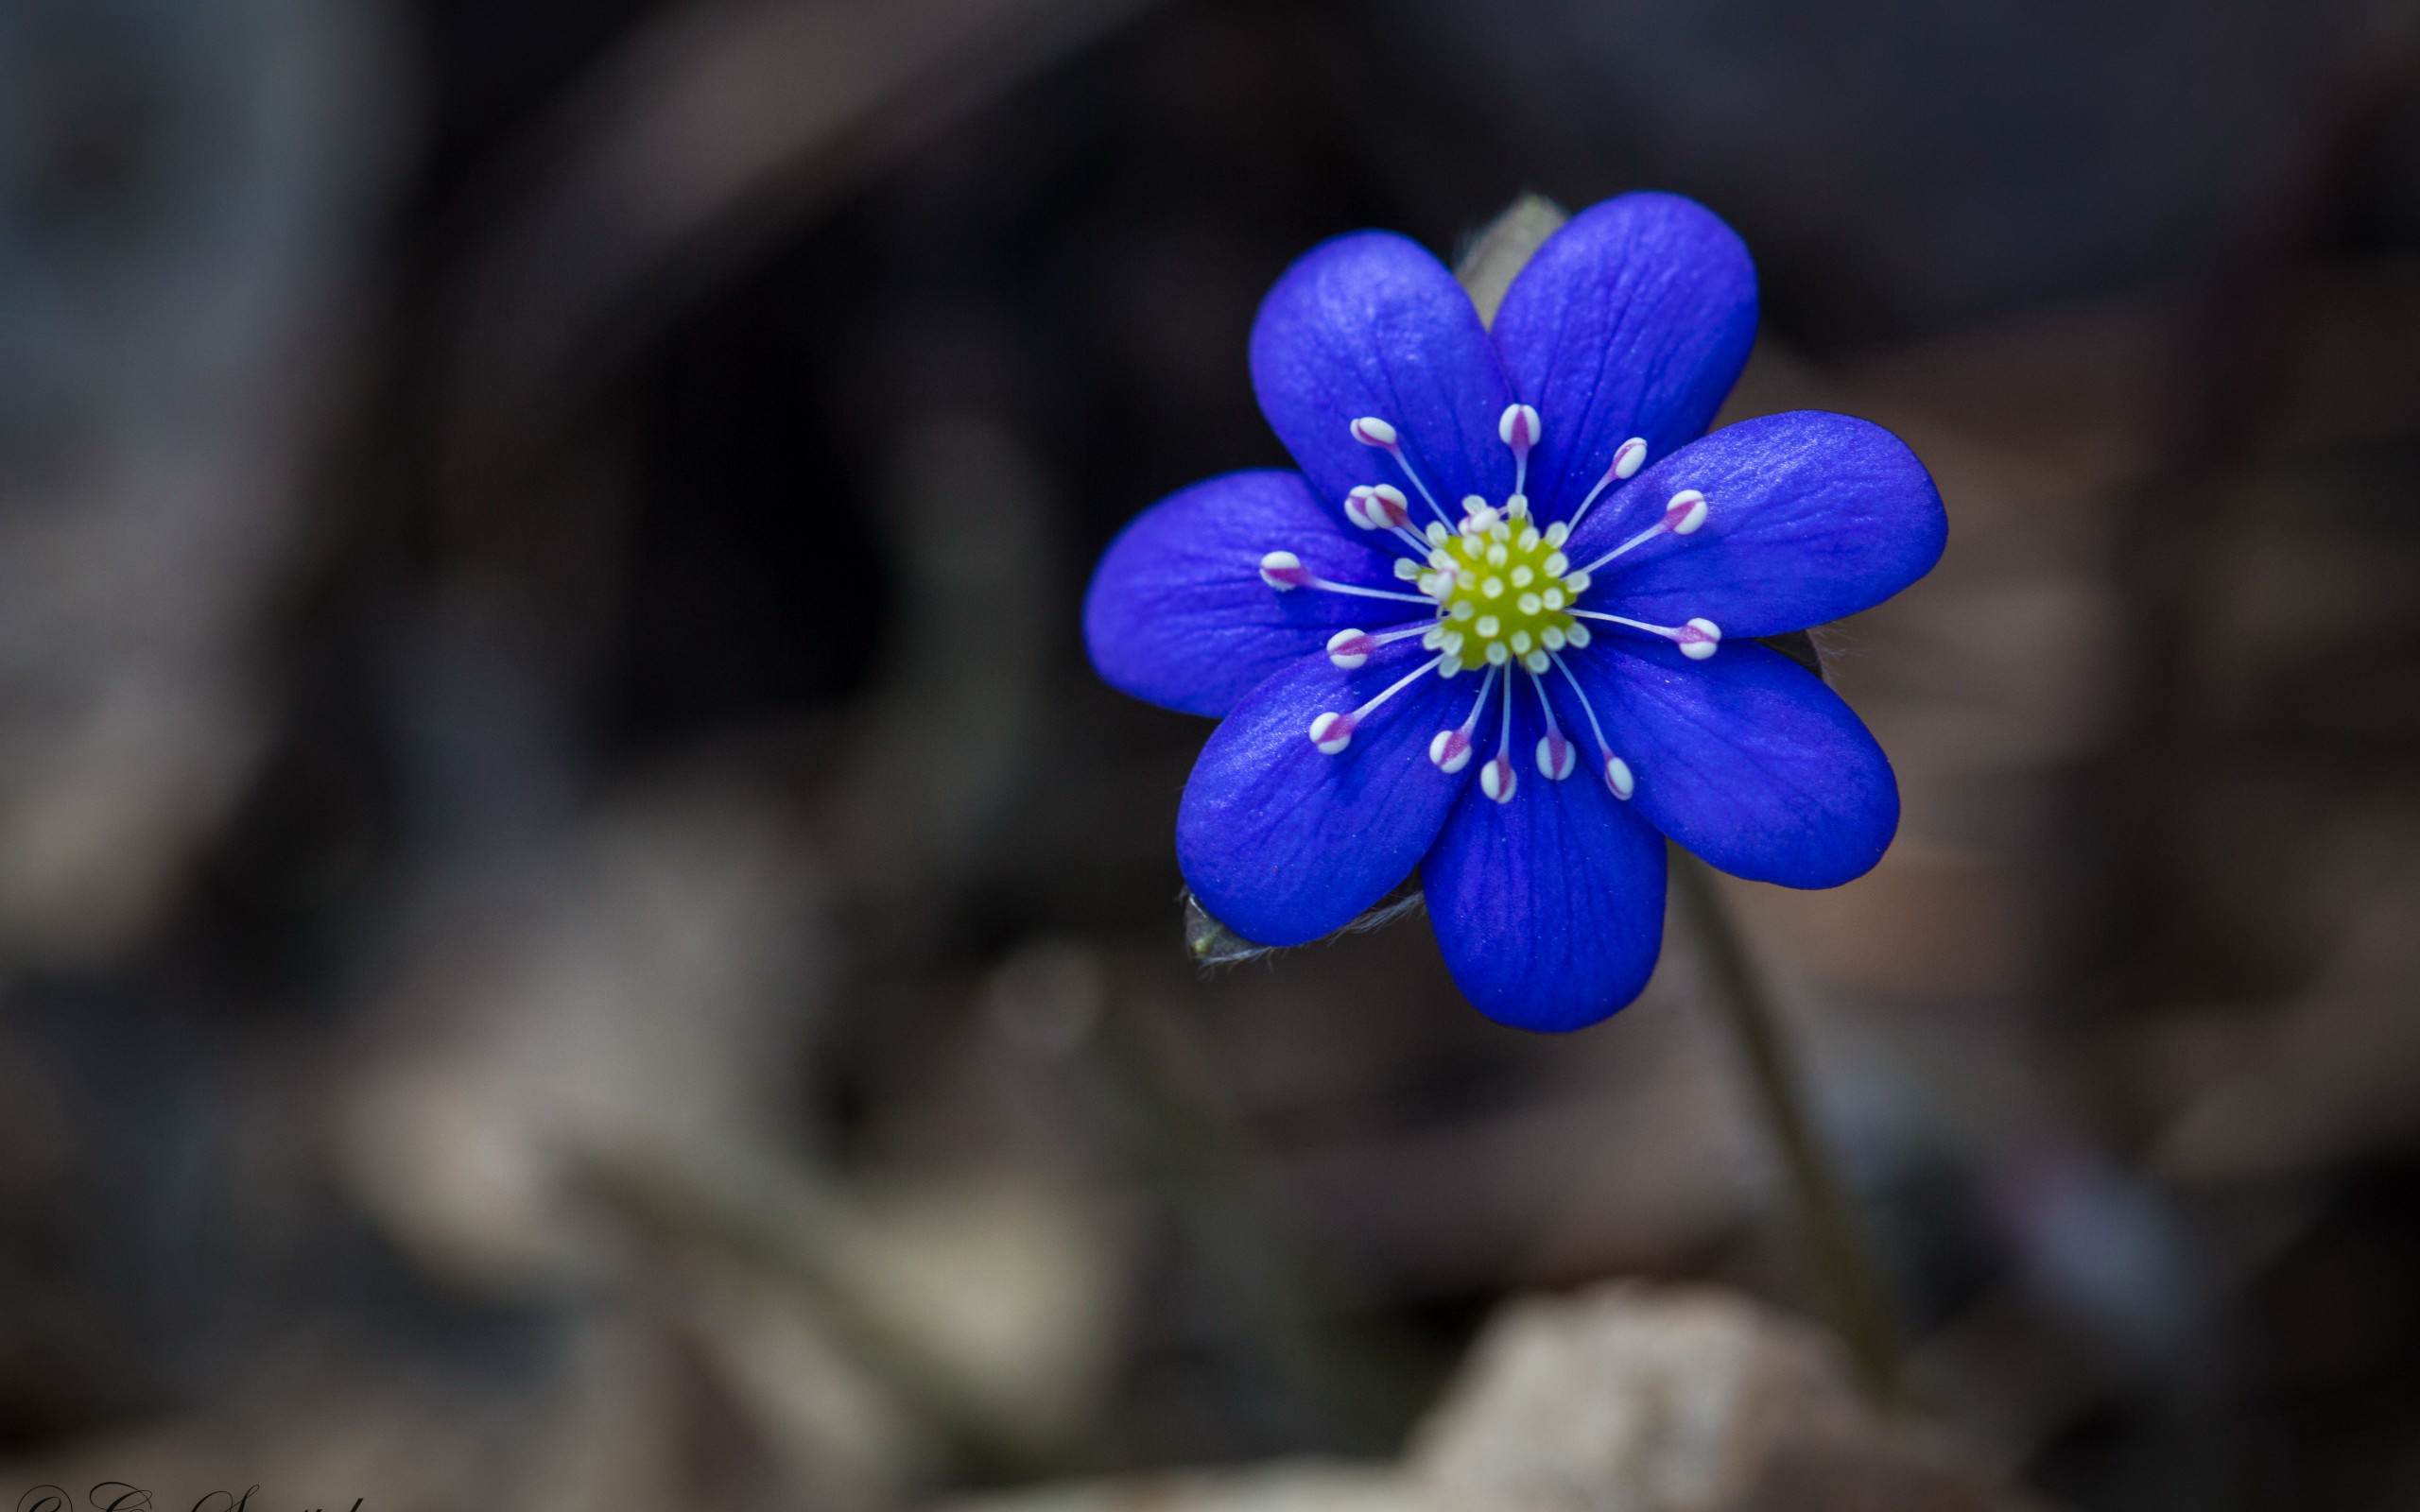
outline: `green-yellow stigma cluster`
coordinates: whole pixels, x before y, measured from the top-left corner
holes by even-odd
[[[1542,530],[1530,519],[1526,499],[1514,494],[1500,512],[1474,497],[1465,501],[1466,516],[1458,534],[1436,523],[1428,526],[1429,558],[1415,580],[1421,592],[1438,604],[1439,621],[1423,642],[1445,656],[1440,669],[1448,675],[1517,662],[1531,672],[1546,672],[1552,654],[1567,645],[1586,646],[1590,632],[1567,610],[1590,584],[1585,573],[1574,573],[1562,550],[1567,528],[1560,522]]]

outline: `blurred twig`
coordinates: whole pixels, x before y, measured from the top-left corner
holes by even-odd
[[[475,505],[510,484],[519,464],[611,377],[637,346],[746,258],[967,112],[1150,3],[1147,0],[702,0],[665,9],[507,153],[456,211],[454,266],[437,295],[444,335],[442,446],[451,489]]]
[[[1391,1449],[1427,1397],[1433,1372],[1415,1349],[1355,1307],[1274,1213],[1235,1133],[1190,1088],[1158,1036],[1132,1005],[1107,1004],[1089,1043],[1105,1091],[1121,1106],[1153,1181],[1199,1259],[1229,1299],[1257,1350],[1340,1447],[1366,1452]]]
[[[911,1416],[942,1437],[963,1469],[978,1478],[1014,1482],[1067,1473],[1082,1464],[1076,1446],[1043,1436],[1029,1424],[1002,1413],[921,1344],[890,1323],[860,1295],[837,1255],[837,1233],[850,1219],[831,1197],[802,1176],[749,1163],[737,1158],[686,1159],[655,1153],[588,1156],[580,1163],[587,1190],[640,1228],[754,1269],[784,1284],[829,1343]]]

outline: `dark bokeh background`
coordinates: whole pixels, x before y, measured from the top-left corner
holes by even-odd
[[[1453,255],[1524,191],[1575,206],[1642,185],[1696,195],[1746,234],[1765,278],[1767,328],[1730,414],[1840,407],[1899,430],[1944,487],[1953,546],[1932,579],[1824,637],[1830,675],[1893,752],[1908,819],[1882,868],[1832,895],[1733,890],[1893,1274],[1923,1413],[1987,1471],[2077,1510],[2420,1508],[2420,12],[2401,4],[1782,4],[1767,0],[8,0],[0,5],[0,1444],[17,1486],[130,1478],[177,1498],[259,1481],[293,1505],[862,1508],[1160,1467],[1391,1453],[1505,1297],[1619,1276],[1711,1282],[1803,1311],[1814,1297],[1687,932],[1637,1007],[1554,1040],[1494,1027],[1457,1000],[1421,921],[1204,975],[1184,955],[1169,825],[1202,725],[1118,699],[1084,667],[1075,612],[1092,559],[1137,508],[1200,475],[1284,460],[1251,403],[1244,340],[1260,292],[1319,237],[1382,224]]]

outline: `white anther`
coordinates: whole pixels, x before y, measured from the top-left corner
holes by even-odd
[[[1396,558],[1393,567],[1393,574],[1399,579],[1409,581],[1415,579],[1422,576],[1421,564],[1409,558]]]
[[[1446,633],[1442,625],[1436,625],[1428,627],[1422,636],[1421,643],[1424,648],[1434,651],[1442,648]]]
[[[1566,595],[1560,587],[1549,587],[1543,595],[1543,602],[1548,610],[1562,610],[1567,601]]]
[[[1397,443],[1396,428],[1383,419],[1373,416],[1365,416],[1351,421],[1349,428],[1352,438],[1365,446],[1391,449]]]
[[[1374,638],[1356,627],[1338,631],[1326,644],[1326,652],[1332,663],[1342,670],[1355,670],[1365,664],[1377,644]]]
[[[1516,492],[1508,496],[1504,508],[1504,514],[1512,520],[1522,520],[1528,517],[1530,510],[1530,502],[1525,494]]]
[[[1350,743],[1355,728],[1353,715],[1330,712],[1321,713],[1310,724],[1308,733],[1312,744],[1323,754],[1334,755],[1343,750]]]
[[[1538,411],[1532,406],[1523,404],[1515,404],[1506,407],[1499,420],[1499,438],[1513,450],[1525,452],[1537,444],[1543,431]]]
[[[1491,600],[1501,597],[1506,589],[1502,578],[1491,576],[1483,580],[1479,586],[1479,591],[1482,596]]]
[[[1514,631],[1510,638],[1511,648],[1517,655],[1523,655],[1529,652],[1534,644],[1530,633],[1525,629]]]
[[[1488,511],[1489,507],[1485,498],[1481,495],[1475,493],[1464,496],[1461,503],[1467,516],[1476,516]]]
[[[1491,524],[1488,533],[1491,539],[1499,543],[1509,541],[1511,538],[1510,525],[1499,520]]]
[[[1542,538],[1536,527],[1532,525],[1524,529],[1515,543],[1518,549],[1526,553],[1535,550]]]
[[[1502,667],[1510,659],[1510,652],[1501,641],[1489,641],[1485,650],[1486,661],[1492,665]]]
[[[1451,533],[1442,522],[1429,522],[1423,534],[1432,546],[1442,547],[1450,538]]]
[[[1576,765],[1576,749],[1571,741],[1557,731],[1551,731],[1538,741],[1535,750],[1536,764],[1541,774],[1551,781],[1562,781],[1568,777]]]
[[[1684,490],[1675,493],[1668,504],[1665,518],[1665,527],[1673,534],[1685,536],[1692,534],[1702,527],[1707,516],[1708,505],[1704,495],[1697,490]]]
[[[1562,552],[1557,551],[1550,554],[1541,565],[1545,573],[1551,577],[1561,576],[1568,568],[1568,559]]]
[[[1468,621],[1477,614],[1477,607],[1465,599],[1455,603],[1448,611],[1452,618],[1459,621]]]
[[[1592,632],[1583,625],[1574,624],[1565,632],[1568,643],[1572,647],[1583,649],[1589,644],[1592,638]]]
[[[1467,733],[1459,730],[1440,730],[1431,741],[1428,753],[1433,764],[1447,774],[1459,772],[1467,765],[1473,753],[1473,745]]]
[[[1489,546],[1485,554],[1486,559],[1490,566],[1500,567],[1504,566],[1509,558],[1509,550],[1502,541],[1496,541]]]
[[[1541,596],[1534,593],[1522,593],[1515,601],[1517,609],[1525,615],[1536,616],[1544,608]]]
[[[1624,441],[1616,450],[1610,471],[1610,475],[1616,480],[1628,479],[1636,473],[1645,461],[1649,443],[1642,438],[1633,438]]]
[[[1543,674],[1551,663],[1551,656],[1545,649],[1532,649],[1522,657],[1523,665],[1533,674]]]
[[[1616,755],[1605,753],[1603,772],[1609,787],[1617,799],[1627,800],[1632,798],[1635,787],[1634,777],[1628,764]]]
[[[1549,626],[1540,631],[1539,639],[1541,645],[1550,652],[1562,650],[1567,642],[1566,634],[1561,627]]]
[[[1535,580],[1535,571],[1526,564],[1513,569],[1510,576],[1511,584],[1516,589],[1525,588]]]
[[[1473,627],[1483,640],[1493,638],[1500,632],[1500,622],[1496,616],[1491,614],[1480,617]]]
[[[1270,586],[1280,591],[1288,591],[1306,585],[1310,576],[1297,556],[1289,551],[1274,550],[1265,554],[1261,559],[1259,569],[1261,576]]]
[[[1703,618],[1693,618],[1676,634],[1675,639],[1683,654],[1692,660],[1704,660],[1715,655],[1722,632],[1714,622]]]
[[[1575,598],[1585,592],[1591,584],[1592,579],[1587,573],[1571,574],[1564,578],[1564,591]]]
[[[1482,767],[1480,778],[1481,788],[1487,797],[1497,803],[1507,803],[1513,798],[1517,785],[1517,775],[1509,760],[1500,752]]]
[[[1544,540],[1550,546],[1559,548],[1567,541],[1570,533],[1568,524],[1559,521],[1549,525],[1545,533]],[[1560,569],[1548,569],[1552,571],[1560,571]]]
[[[1449,680],[1458,675],[1462,669],[1459,662],[1449,655],[1439,662],[1437,668],[1437,675],[1441,679]]]
[[[1466,642],[1464,635],[1460,631],[1448,629],[1443,631],[1439,646],[1449,655],[1457,655]]]

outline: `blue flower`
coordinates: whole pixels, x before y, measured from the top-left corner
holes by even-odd
[[[1858,717],[1819,679],[1755,639],[1807,628],[1875,605],[1926,574],[1942,554],[1946,521],[1927,472],[1901,441],[1868,421],[1806,410],[1705,431],[1746,360],[1756,324],[1755,273],[1737,235],[1702,205],[1666,194],[1631,194],[1583,211],[1545,243],[1509,288],[1491,330],[1447,268],[1411,241],[1387,232],[1350,233],[1315,248],[1283,276],[1259,309],[1249,355],[1261,409],[1301,470],[1233,472],[1188,488],[1146,510],[1107,551],[1087,594],[1084,632],[1095,666],[1117,689],[1175,710],[1222,718],[1193,768],[1177,820],[1180,868],[1201,903],[1236,932],[1267,945],[1302,944],[1341,928],[1418,870],[1440,945],[1461,988],[1486,1014],[1512,1025],[1555,1031],[1599,1022],[1638,995],[1661,950],[1667,836],[1729,873],[1800,887],[1835,886],[1873,868],[1895,833],[1899,804],[1891,765]]]

